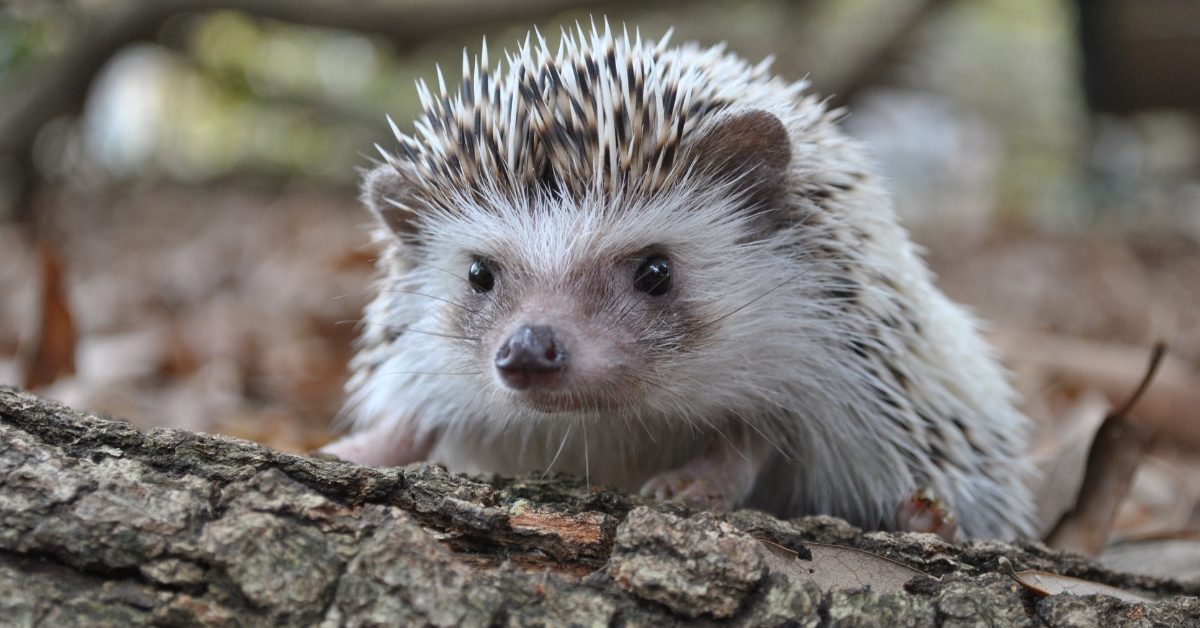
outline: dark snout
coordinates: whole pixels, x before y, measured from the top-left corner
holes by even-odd
[[[546,385],[553,381],[566,364],[566,355],[563,344],[551,327],[525,325],[516,329],[513,333],[500,347],[495,358],[495,365],[498,373],[505,384],[511,388],[521,390]]]

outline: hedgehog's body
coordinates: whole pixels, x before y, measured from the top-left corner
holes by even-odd
[[[462,91],[424,96],[426,111],[415,137],[400,136],[400,151],[368,177],[366,199],[380,217],[386,246],[379,297],[369,306],[351,388],[354,433],[328,450],[373,465],[430,459],[460,470],[512,473],[540,469],[588,474],[595,481],[719,506],[750,505],[781,514],[833,513],[868,528],[897,528],[897,508],[917,490],[927,488],[950,505],[965,535],[1013,538],[1027,532],[1031,503],[1022,482],[1026,420],[1016,409],[1004,376],[966,314],[936,290],[857,146],[842,135],[820,101],[719,49],[672,48],[594,34],[567,37],[557,54],[529,44],[492,74],[484,61],[470,69]]]

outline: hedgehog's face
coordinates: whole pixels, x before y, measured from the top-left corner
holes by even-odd
[[[540,198],[534,212],[490,208],[486,225],[448,222],[430,228],[445,235],[429,239],[430,263],[456,274],[438,273],[429,287],[459,305],[441,304],[437,323],[469,363],[468,370],[478,373],[475,384],[514,405],[546,413],[625,409],[637,406],[672,363],[704,341],[705,333],[693,283],[705,269],[696,259],[699,250],[652,228],[642,234],[621,223],[631,219],[601,209],[599,202],[565,208],[560,200]],[[637,211],[648,219],[670,220],[666,206]],[[729,237],[736,237],[737,226],[724,220]],[[679,225],[686,229],[700,228],[699,221],[694,225]],[[475,238],[463,238],[468,230],[477,233]]]
[[[675,344],[688,335],[690,318],[673,276],[672,262],[666,251],[650,250],[633,255],[594,260],[593,268],[573,269],[540,264],[540,269],[519,264],[508,269],[493,258],[476,257],[467,272],[475,313],[462,311],[454,323],[467,334],[481,337],[475,357],[498,389],[506,392],[515,401],[547,413],[588,408],[610,411],[614,406],[635,403],[644,384],[650,381],[645,372],[655,361],[655,348]]]
[[[647,196],[598,192],[576,196],[562,192],[562,186],[540,185],[527,190],[487,189],[449,195],[454,201],[421,213],[415,222],[388,211],[388,199],[406,194],[404,175],[386,166],[368,177],[367,198],[387,225],[412,243],[407,249],[425,301],[430,316],[421,318],[426,330],[445,338],[485,398],[542,413],[621,411],[642,414],[649,408],[690,404],[678,383],[712,379],[697,356],[737,341],[721,337],[726,328],[724,317],[738,301],[750,302],[782,272],[754,239],[769,192],[780,188],[788,152],[788,135],[776,117],[760,112],[727,116],[725,123],[712,125],[691,144],[695,177],[681,176],[673,187]],[[410,197],[404,206],[418,205],[422,199]]]

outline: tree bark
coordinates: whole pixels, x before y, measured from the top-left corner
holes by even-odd
[[[1200,586],[1111,572],[1077,556],[1052,552],[1037,544],[1014,546],[988,541],[952,547],[929,535],[864,533],[835,518],[817,517],[783,521],[750,510],[727,514],[698,513],[597,488],[570,477],[463,477],[431,465],[379,470],[338,461],[283,454],[237,439],[161,429],[141,432],[125,423],[81,412],[8,388],[0,388],[0,617],[15,624],[408,625],[673,625],[696,622],[747,625],[957,625],[982,621],[1000,624],[1070,626],[1100,624],[1200,625]],[[1114,585],[1158,600],[1135,604],[1106,597],[1061,595],[1040,598],[1013,581],[999,566],[1004,557],[1018,569],[1039,569]],[[858,585],[821,586],[807,576],[833,566],[809,561],[821,543],[859,549],[869,562],[848,568]],[[884,587],[870,560],[907,564],[896,587]]]

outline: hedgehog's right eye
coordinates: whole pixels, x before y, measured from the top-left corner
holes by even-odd
[[[480,293],[488,292],[494,287],[495,279],[493,272],[484,259],[476,259],[469,268],[468,275],[468,280],[473,291]]]

